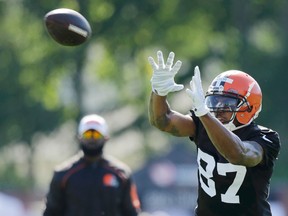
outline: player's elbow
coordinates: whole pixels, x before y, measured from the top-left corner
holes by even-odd
[[[164,132],[166,132],[166,128],[165,125],[160,122],[156,121],[150,121],[150,124],[155,127]]]
[[[242,156],[231,156],[227,157],[226,155],[226,158],[231,164],[236,165],[243,165],[243,161],[241,157]]]
[[[235,165],[239,165],[249,167],[253,167],[257,165],[262,161],[261,156],[253,155],[255,156],[248,155],[242,152],[237,154],[232,155],[228,155],[230,156],[225,158],[232,164]]]
[[[150,124],[155,127],[162,131],[167,131],[169,121],[168,120],[166,117],[159,117],[157,118],[149,118]]]

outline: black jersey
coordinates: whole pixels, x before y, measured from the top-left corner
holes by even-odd
[[[254,141],[258,143],[263,147],[264,153],[264,160],[258,165],[254,167],[247,167],[239,165],[234,165],[228,162],[216,149],[211,142],[202,124],[198,118],[193,116],[197,128],[196,135],[193,139],[197,146],[198,178],[198,195],[197,206],[195,210],[196,215],[201,216],[270,216],[271,212],[269,204],[267,200],[269,193],[270,182],[275,161],[277,158],[280,148],[280,141],[277,132],[270,129],[259,126],[254,123],[234,131],[233,131],[242,141]]]
[[[46,216],[125,216],[134,216],[138,215],[139,209],[139,202],[135,186],[131,179],[131,174],[130,170],[126,165],[115,159],[104,157],[99,161],[92,163],[85,160],[82,155],[77,155],[56,169],[51,182],[49,192],[47,196],[46,207],[43,215]]]

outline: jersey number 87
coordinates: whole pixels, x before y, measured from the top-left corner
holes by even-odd
[[[201,188],[211,197],[217,196],[216,195],[215,181],[213,179],[213,172],[216,167],[216,169],[218,174],[222,176],[226,176],[227,172],[228,173],[234,172],[236,174],[234,179],[233,181],[224,194],[221,194],[221,201],[225,203],[230,203],[239,204],[240,202],[239,196],[237,194],[244,180],[247,171],[245,166],[235,165],[228,163],[216,163],[214,158],[210,155],[198,149],[197,162],[198,162],[199,172],[199,176]],[[201,165],[201,160],[205,162],[207,165],[205,170]],[[203,180],[203,178],[206,178],[206,184]]]

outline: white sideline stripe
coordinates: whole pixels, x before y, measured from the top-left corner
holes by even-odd
[[[74,25],[70,24],[69,23],[68,30],[69,30],[74,32],[78,34],[84,36],[82,37],[87,37],[88,33],[88,32]]]

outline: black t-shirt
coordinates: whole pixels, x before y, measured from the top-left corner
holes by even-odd
[[[197,130],[195,138],[189,138],[196,142],[197,148],[198,176],[198,195],[197,206],[195,210],[197,216],[203,216],[270,216],[271,212],[269,204],[267,200],[269,193],[270,182],[275,161],[277,158],[280,148],[280,142],[278,133],[268,128],[258,126],[254,122],[233,132],[243,141],[254,141],[260,144],[264,150],[264,161],[260,164],[254,167],[247,167],[239,165],[234,165],[228,162],[216,149],[210,140],[206,132],[204,127],[198,118],[193,115],[192,117],[195,122]]]

